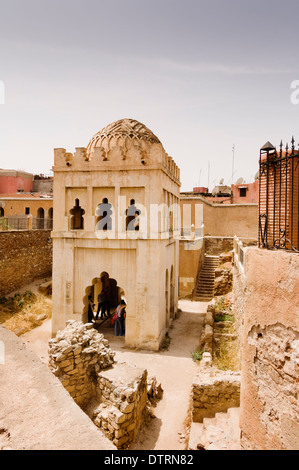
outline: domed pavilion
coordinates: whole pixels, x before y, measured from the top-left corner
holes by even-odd
[[[94,299],[96,313],[98,294],[105,290],[109,298],[110,313],[112,313],[122,298],[127,299],[124,344],[129,347],[140,347],[151,350],[158,350],[166,334],[177,307],[178,293],[178,260],[180,171],[174,161],[165,151],[158,137],[142,123],[132,119],[122,119],[107,126],[93,136],[86,147],[78,147],[73,154],[61,148],[54,149],[54,222],[52,235],[53,241],[53,308],[52,331],[53,335],[65,327],[67,319],[87,321],[89,297]],[[96,326],[101,332],[101,321]]]

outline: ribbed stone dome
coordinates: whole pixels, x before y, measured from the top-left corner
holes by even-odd
[[[122,119],[108,125],[92,137],[87,147],[87,152],[91,153],[94,147],[110,148],[116,145],[123,146],[131,142],[133,143],[137,141],[144,141],[148,143],[161,143],[159,139],[154,135],[152,131],[143,124],[138,121],[131,119]]]

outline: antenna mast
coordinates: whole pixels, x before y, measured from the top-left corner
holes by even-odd
[[[232,177],[231,184],[233,184],[233,179],[234,169],[234,165],[235,149],[235,144],[233,144],[232,151],[233,156],[232,157]]]

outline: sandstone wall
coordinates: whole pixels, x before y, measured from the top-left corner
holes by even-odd
[[[192,416],[193,422],[202,422],[205,417],[213,417],[218,412],[225,412],[230,408],[239,406],[240,402],[240,376],[238,373],[229,371],[224,372],[212,370],[209,372],[204,373],[202,372],[194,378],[192,386]]]
[[[299,424],[298,420],[299,410],[298,398],[299,366],[299,331],[298,327],[299,305],[299,254],[280,251],[263,250],[256,248],[244,248],[245,259],[242,266],[236,259],[234,281],[234,312],[237,322],[241,348],[242,364],[241,406],[240,426],[242,430],[242,447],[246,449],[263,450],[298,450],[299,434]]]
[[[148,380],[147,370],[125,363],[118,363],[114,361],[114,353],[109,347],[108,341],[89,324],[69,320],[65,329],[58,332],[57,336],[49,341],[49,348],[50,368],[79,406],[84,409],[93,421],[112,442],[119,449],[127,448],[135,439],[139,429],[146,415],[148,400],[159,398],[162,390],[156,383],[155,377]]]
[[[258,204],[214,204],[210,203],[200,196],[191,196],[187,197],[182,195],[180,199],[181,208],[182,226],[184,226],[183,222],[184,218],[184,212],[191,212],[191,224],[196,224],[195,216],[196,212],[195,206],[199,205],[203,205],[203,221],[205,229],[205,235],[208,236],[234,237],[236,235],[240,238],[250,238],[257,239],[258,233]]]
[[[52,272],[52,241],[50,237],[50,231],[46,230],[31,231],[14,231],[0,232],[0,277],[1,281],[0,288],[0,296],[5,295],[33,281],[38,278],[50,276]]]

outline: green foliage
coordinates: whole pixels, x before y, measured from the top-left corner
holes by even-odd
[[[191,356],[194,362],[200,361],[202,358],[204,351],[198,350],[191,352]]]
[[[12,314],[14,314],[20,312],[24,306],[30,305],[31,303],[35,301],[36,297],[31,291],[27,291],[21,294],[17,293],[12,296],[8,297],[1,297],[0,300],[0,304],[5,312]]]
[[[219,314],[214,316],[214,321],[217,322],[221,322],[228,321],[233,322],[234,320],[234,316],[229,314]]]

